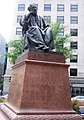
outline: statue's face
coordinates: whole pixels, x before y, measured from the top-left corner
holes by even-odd
[[[37,14],[37,9],[36,5],[31,5],[30,8],[30,12],[33,13]]]

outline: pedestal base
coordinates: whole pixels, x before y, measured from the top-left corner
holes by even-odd
[[[3,120],[8,120],[9,117],[9,120],[79,120],[83,119],[79,116],[81,115],[75,114],[75,112],[65,111],[61,112],[63,111],[58,111],[55,113],[56,112],[49,113],[41,112],[43,113],[38,113],[24,114],[25,115],[21,114],[17,114],[12,111],[12,110],[7,107],[8,106],[3,105],[1,109],[2,109],[2,110],[6,115],[7,117],[8,118]],[[0,117],[1,119],[1,115]]]
[[[65,60],[63,55],[53,54],[39,53],[28,51],[30,52],[26,53],[19,58],[17,59],[16,63],[12,68],[12,77],[9,92],[7,103],[4,104],[1,109],[3,113],[7,116],[9,120],[81,120],[81,117],[74,112],[72,108],[70,94],[70,89],[68,73],[68,69],[69,65],[66,65],[64,62]]]

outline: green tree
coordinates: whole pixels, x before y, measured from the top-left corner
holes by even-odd
[[[60,35],[60,32],[66,28],[64,26],[59,24],[60,23],[55,22],[57,23],[51,23],[51,25],[53,37],[55,50],[57,52],[62,52],[66,58],[68,58],[72,57],[72,49],[71,51],[70,47],[62,46],[64,43],[69,42],[70,42],[70,35],[67,35],[67,34],[63,36]]]
[[[23,50],[23,46],[21,38],[20,40],[10,40],[8,44],[9,52],[6,52],[5,55],[9,58],[9,62],[12,64],[15,64],[15,61],[20,54],[22,54]]]

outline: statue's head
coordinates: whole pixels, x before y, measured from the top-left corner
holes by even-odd
[[[28,8],[29,12],[32,13],[37,14],[37,6],[34,2],[33,4],[30,4]]]

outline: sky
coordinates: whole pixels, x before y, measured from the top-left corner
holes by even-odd
[[[14,13],[15,4],[17,0],[0,0],[0,34],[5,38],[7,42],[9,41],[11,33],[13,23]]]

